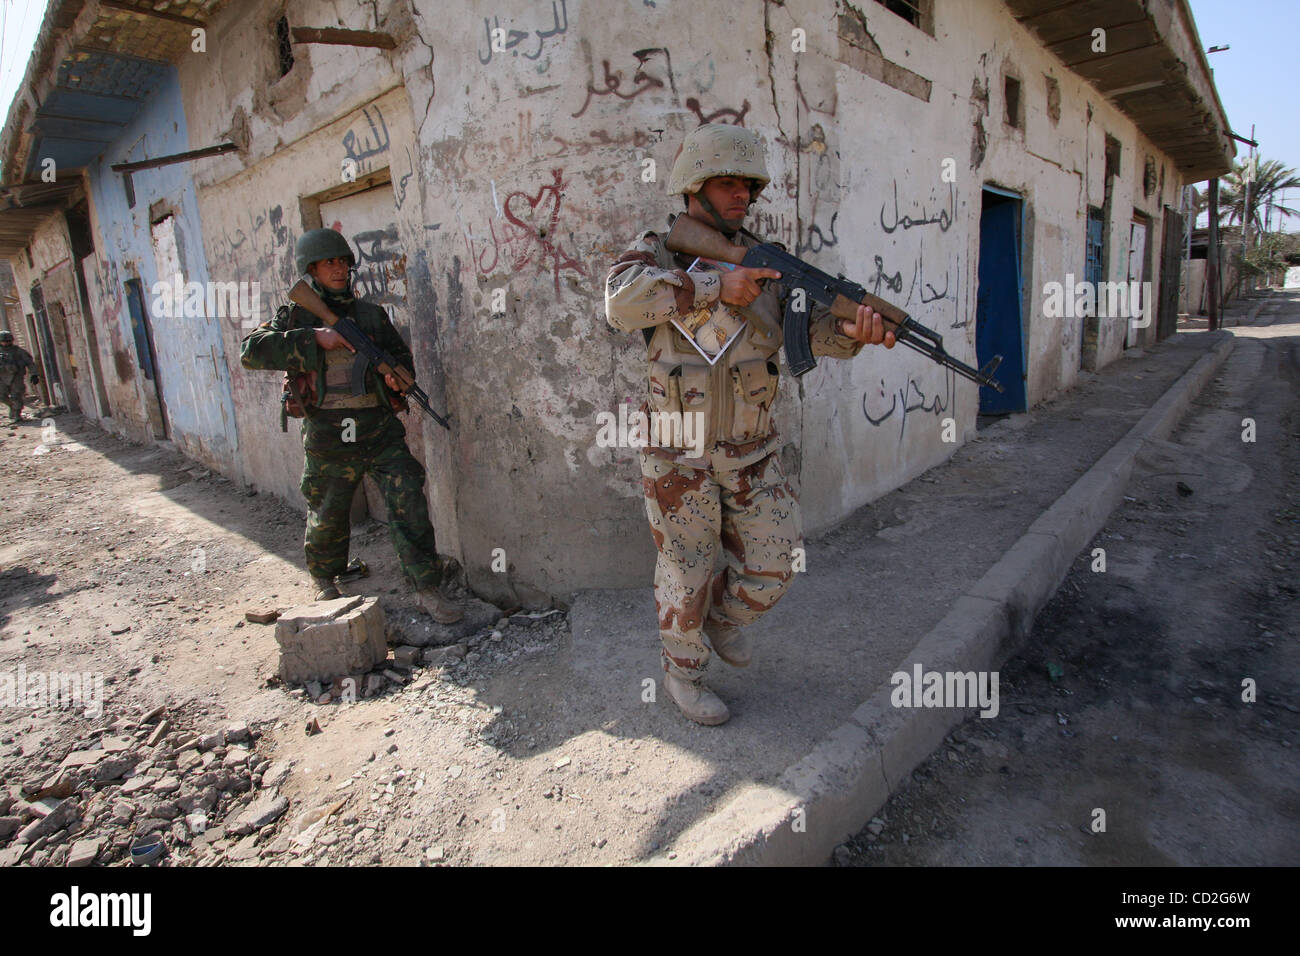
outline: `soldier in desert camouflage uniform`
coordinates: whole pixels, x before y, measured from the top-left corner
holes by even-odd
[[[760,280],[780,277],[773,269],[691,269],[692,259],[667,251],[661,235],[647,230],[609,269],[606,287],[607,319],[618,330],[644,333],[648,348],[647,399],[641,410],[652,421],[650,443],[640,454],[648,519],[659,554],[654,582],[667,691],[688,718],[704,724],[721,724],[730,717],[726,705],[700,681],[712,651],[732,666],[745,667],[753,654],[749,637],[739,629],[758,620],[785,592],[792,580],[793,550],[802,544],[798,503],[779,463],[780,442],[770,416],[778,385],[777,353],[781,345],[784,304],[774,283],[762,288]],[[745,214],[768,181],[761,140],[751,131],[730,125],[705,124],[688,135],[671,173],[667,192],[686,196],[687,214],[719,230],[733,243],[751,247],[760,241],[741,227]],[[894,345],[893,332],[885,333],[881,316],[862,305],[854,321],[837,320],[822,306],[811,311],[811,337],[814,354],[851,359],[867,344]],[[735,326],[745,318],[749,322],[712,366],[671,322],[699,330],[713,321]],[[690,449],[665,413],[696,414],[704,429],[704,444]],[[714,571],[720,548],[723,567]]]
[[[390,376],[380,376],[355,353],[343,337],[306,309],[294,305],[281,307],[273,321],[262,325],[243,340],[241,356],[243,367],[309,374],[316,400],[306,413],[302,427],[305,461],[301,490],[310,508],[305,538],[306,563],[321,600],[340,596],[333,579],[347,568],[350,537],[350,509],[356,489],[366,471],[372,475],[383,493],[388,514],[390,537],[404,572],[417,591],[420,602],[438,623],[451,623],[463,617],[463,610],[440,592],[440,585],[451,581],[459,567],[455,559],[439,556],[423,490],[425,471],[406,448],[404,427],[394,412],[400,385]],[[356,261],[345,238],[332,229],[318,229],[303,233],[296,246],[296,266],[335,314],[350,316],[362,333],[408,368],[412,367],[411,352],[380,306],[353,299],[349,274]]]

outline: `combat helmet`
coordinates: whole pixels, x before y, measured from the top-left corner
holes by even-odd
[[[760,190],[771,181],[765,165],[763,142],[757,134],[742,127],[726,124],[711,123],[700,126],[687,135],[669,176],[668,195],[697,193],[707,179],[720,176],[736,176],[752,180],[757,183],[751,189],[751,202],[756,200]]]
[[[711,123],[702,125],[687,135],[669,176],[668,195],[695,194],[698,201],[720,230],[729,235],[739,228],[740,220],[725,220],[700,191],[704,182],[713,177],[734,176],[750,181],[750,204],[756,201],[762,190],[770,181],[764,160],[764,144],[757,134],[742,127],[726,124]]]
[[[5,330],[0,330],[0,345],[11,345],[14,341],[14,337],[11,331]]]
[[[355,267],[355,257],[346,238],[334,229],[320,228],[307,231],[300,236],[295,245],[295,266],[299,275],[305,275],[311,263],[336,257],[348,259],[350,267]]]

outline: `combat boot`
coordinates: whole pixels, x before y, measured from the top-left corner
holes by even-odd
[[[676,677],[669,673],[665,673],[664,686],[670,696],[687,718],[704,725],[720,725],[729,719],[730,713],[725,703],[715,694],[699,681],[691,682]]]
[[[312,581],[317,590],[314,601],[325,601],[339,598],[341,595],[333,580],[329,578],[313,577]]]
[[[447,598],[438,587],[428,587],[417,592],[417,596],[423,609],[439,624],[452,624],[462,619],[464,615],[463,607]]]
[[[709,619],[704,623],[703,630],[716,654],[725,662],[737,668],[747,667],[752,659],[752,641],[739,627],[722,623]]]

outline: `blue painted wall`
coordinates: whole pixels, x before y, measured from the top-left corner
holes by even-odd
[[[146,101],[136,117],[88,170],[92,198],[98,218],[97,259],[111,261],[99,274],[104,283],[116,285],[138,275],[146,293],[157,356],[157,369],[174,441],[189,455],[231,473],[238,468],[235,456],[238,446],[234,407],[220,323],[239,325],[239,318],[212,316],[166,316],[154,308],[154,283],[171,277],[158,275],[150,221],[150,205],[164,199],[175,216],[175,233],[184,280],[206,285],[210,278],[204,251],[196,194],[190,175],[191,163],[180,163],[133,173],[135,204],[129,207],[122,176],[108,168],[113,164],[163,156],[190,150],[177,73],[171,68],[162,86]],[[120,341],[132,342],[130,317],[121,288],[104,288],[97,297],[112,304],[109,314],[96,314],[101,323],[116,322]],[[136,389],[152,387],[140,372],[136,356]]]

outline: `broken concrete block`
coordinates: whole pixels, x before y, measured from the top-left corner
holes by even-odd
[[[226,831],[228,835],[243,836],[277,820],[288,809],[289,803],[287,798],[267,793],[248,806],[236,819],[233,824],[226,824]]]
[[[78,806],[75,798],[69,798],[60,802],[50,813],[31,822],[16,836],[15,843],[33,843],[42,837],[64,829],[79,818]]]
[[[145,745],[149,747],[154,747],[165,737],[170,730],[171,724],[166,720],[162,720],[154,729],[150,734],[146,740]]]
[[[413,667],[417,664],[420,654],[420,648],[410,645],[398,646],[394,651],[394,661],[398,666],[405,667]]]
[[[336,677],[368,671],[387,657],[383,612],[377,598],[354,596],[316,603],[286,610],[276,624],[276,639],[281,651],[279,677],[287,683],[303,683],[313,680],[328,682]]]
[[[77,841],[72,844],[65,864],[68,868],[89,866],[95,861],[105,841],[101,839],[89,839]]]
[[[240,743],[247,742],[250,737],[249,729],[247,723],[243,721],[239,721],[229,724],[224,730],[226,743]]]

